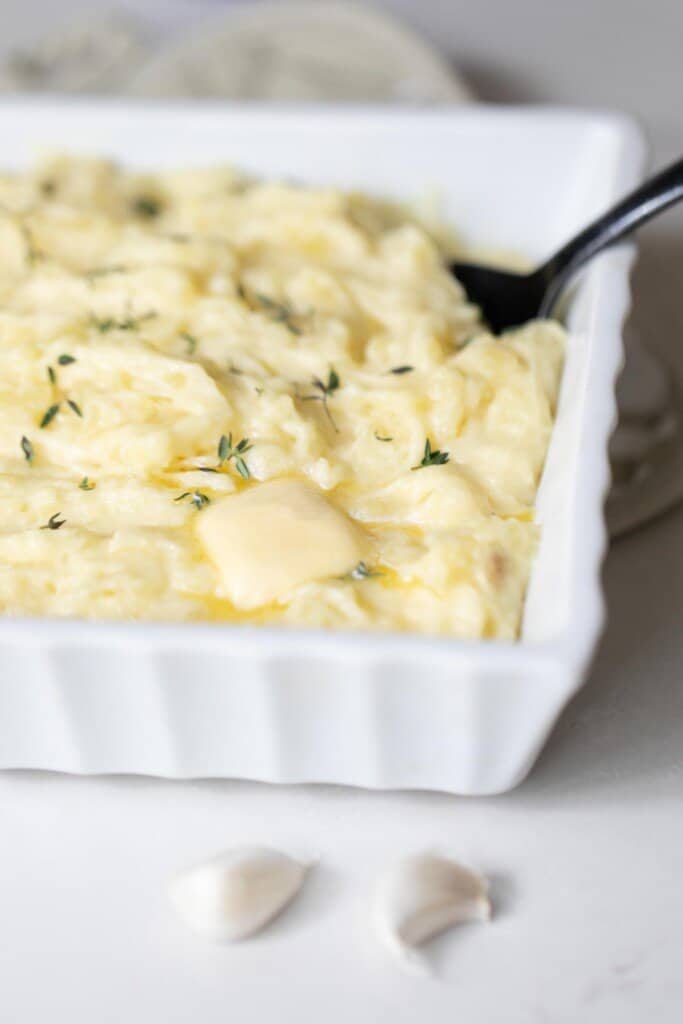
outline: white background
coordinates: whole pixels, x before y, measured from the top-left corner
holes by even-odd
[[[439,796],[370,794],[329,788],[277,789],[239,783],[67,778],[29,773],[0,774],[0,1020],[9,1024],[79,1024],[253,1021],[395,1022],[669,1024],[683,1020],[683,630],[683,512],[677,512],[615,546],[605,567],[610,623],[589,683],[567,711],[530,779],[508,796],[480,801]],[[659,163],[683,151],[682,7],[679,0],[476,0],[395,0],[386,4],[447,49],[480,95],[492,100],[555,101],[624,109],[644,119]],[[233,843],[258,841],[323,858],[298,904],[265,935],[241,947],[215,948],[190,935],[173,917],[165,901],[164,880],[174,869]],[[490,873],[497,916],[491,925],[463,928],[434,944],[434,979],[406,976],[374,941],[367,916],[372,878],[392,857],[433,844]],[[643,232],[643,257],[636,278],[637,320],[648,341],[683,372],[683,217],[674,214]],[[0,6],[0,41],[7,48],[55,25],[79,4],[24,2]],[[149,3],[142,8],[158,26],[166,16],[176,25],[217,4]]]

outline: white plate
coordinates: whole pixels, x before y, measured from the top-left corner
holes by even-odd
[[[462,793],[495,793],[515,785],[528,770],[562,707],[582,682],[603,621],[600,566],[606,544],[602,505],[608,483],[607,441],[615,417],[614,380],[622,356],[621,327],[629,302],[628,275],[634,251],[628,246],[604,254],[587,270],[571,302],[568,319],[571,333],[556,423],[537,505],[543,537],[529,588],[520,643],[477,643],[405,635],[342,633],[211,625],[160,625],[5,619],[0,622],[0,766],[45,768],[79,772],[136,772],[175,776],[230,776],[282,782],[323,781],[377,787],[442,789]],[[3,164],[26,164],[37,146],[110,154],[142,167],[233,161],[250,171],[410,198],[436,186],[444,196],[445,212],[474,244],[521,250],[539,259],[638,181],[644,161],[644,143],[632,122],[617,116],[536,108],[460,108],[449,111],[354,108],[275,109],[217,104],[141,105],[118,102],[6,101],[0,108]]]
[[[278,2],[240,4],[200,23],[195,29],[166,43],[128,80],[126,91],[133,95],[176,97],[222,96],[231,98],[288,101],[434,102],[452,103],[470,100],[469,91],[445,57],[404,24],[385,13],[350,3]]]
[[[680,395],[675,373],[644,346],[635,330],[627,325],[625,332],[626,363],[617,388],[619,423],[610,444],[613,484],[605,507],[610,538],[614,540],[644,526],[683,501],[683,449],[680,424]]]

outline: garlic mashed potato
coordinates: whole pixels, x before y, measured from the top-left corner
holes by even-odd
[[[454,245],[445,231],[387,203],[333,190],[248,181],[226,168],[146,175],[126,172],[106,161],[54,157],[27,173],[0,177],[0,611],[10,614],[122,619],[209,620],[406,630],[474,638],[515,638],[538,534],[532,510],[552,426],[562,364],[563,330],[552,322],[536,322],[494,339],[445,265]]]

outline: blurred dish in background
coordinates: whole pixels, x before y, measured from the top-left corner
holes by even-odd
[[[298,3],[261,2],[257,4],[241,4],[202,24],[183,40],[175,40],[155,55],[130,81],[129,92],[150,96],[216,96],[244,99],[295,101],[464,102],[472,100],[471,93],[445,58],[419,36],[388,15],[357,4],[304,2]]]
[[[674,376],[644,345],[633,328],[627,326],[625,334],[626,364],[618,386],[619,424],[613,436],[610,448],[613,482],[607,505],[607,522],[611,538],[619,537],[645,524],[675,506],[683,497],[683,449],[680,444],[679,397]]]
[[[453,66],[433,47],[393,17],[358,4],[305,2],[295,3],[262,2],[237,4],[196,24],[189,32],[157,34],[137,15],[103,13],[75,23],[24,50],[10,54],[0,72],[0,92],[120,93],[153,97],[201,97],[288,102],[343,101],[349,102],[452,103],[472,102],[474,97]],[[637,528],[683,499],[683,451],[680,447],[676,396],[670,374],[630,329],[626,334],[626,362],[618,392],[620,419],[611,448],[614,483],[607,505],[607,520],[612,538]]]
[[[82,93],[96,94],[121,92],[130,76],[150,55],[150,42],[143,26],[137,19],[120,14],[102,13],[79,18],[62,25],[59,29],[37,39],[32,46],[10,51],[0,67],[0,92]]]

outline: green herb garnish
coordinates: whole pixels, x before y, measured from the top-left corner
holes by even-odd
[[[198,511],[210,503],[210,499],[207,495],[200,491],[191,491],[189,492],[185,492],[174,499],[175,502],[180,502],[189,497],[191,503]]]
[[[31,232],[25,224],[21,224],[20,227],[25,242],[26,260],[29,266],[33,266],[37,262],[44,257],[44,253],[36,246]]]
[[[230,446],[231,448],[231,436],[229,441],[228,436],[222,435],[219,442],[218,449],[218,457],[221,464],[226,460]]]
[[[116,321],[112,318],[99,319],[93,316],[91,321],[94,327],[102,333],[107,333],[116,327]]]
[[[96,486],[95,482],[90,481],[89,477],[85,475],[82,479],[79,484],[79,489],[85,491],[89,491],[94,490]]]
[[[297,316],[288,303],[284,302],[279,302],[261,293],[254,293],[254,298],[261,308],[261,311],[276,323],[282,323],[293,335],[301,335],[302,331],[300,326],[295,321]],[[244,289],[242,287],[242,297],[246,297],[244,294]]]
[[[393,436],[384,436],[380,435],[376,430],[373,435],[378,441],[385,442],[389,442],[393,441]]]
[[[414,367],[410,365],[401,365],[391,369],[390,372],[395,375],[402,375],[413,371]]]
[[[423,458],[418,465],[412,467],[412,470],[415,470],[435,465],[441,465],[447,463],[450,457],[448,451],[432,450],[429,438],[426,439]]]
[[[134,198],[131,205],[134,214],[142,218],[151,219],[155,218],[160,214],[162,207],[161,202],[156,198],[149,196],[139,196]]]
[[[188,332],[184,331],[180,333],[180,337],[186,342],[187,347],[186,354],[191,356],[196,350],[198,343],[197,338]]]
[[[129,268],[122,264],[115,264],[93,268],[90,270],[86,271],[84,276],[89,280],[94,280],[98,278],[112,274],[125,273]]]
[[[231,432],[228,436],[222,435],[219,441],[217,453],[220,466],[234,459],[236,469],[240,476],[246,480],[250,478],[250,471],[243,457],[254,446],[250,443],[248,438],[244,438],[235,445],[233,443],[233,436]]]
[[[42,429],[47,428],[54,419],[58,413],[60,408],[60,403],[55,403],[48,408],[41,419],[39,426]]]
[[[58,530],[65,524],[66,520],[59,518],[60,514],[59,512],[54,514],[49,518],[48,522],[40,527],[41,530]]]
[[[349,578],[353,580],[361,580],[381,576],[384,574],[378,570],[370,568],[364,561],[360,561],[356,566],[349,574]]]
[[[107,333],[113,330],[129,331],[138,329],[141,323],[154,317],[158,314],[154,311],[150,311],[137,317],[131,316],[120,319],[116,319],[111,317],[100,319],[93,315],[91,315],[90,321],[93,326],[102,333]]]
[[[328,379],[326,383],[317,377],[313,377],[313,385],[321,394],[304,396],[302,401],[319,401],[323,404],[328,420],[336,432],[339,432],[337,425],[333,418],[329,409],[328,400],[339,388],[341,384],[340,378],[334,368],[331,368],[328,375]]]
[[[32,464],[34,457],[34,451],[32,443],[26,436],[22,436],[20,444],[25,458],[28,463]]]
[[[61,400],[64,400],[74,413],[82,418],[83,416],[82,410],[76,401],[65,396],[61,389],[57,389],[57,376],[56,372],[52,366],[48,364],[47,371],[48,379],[50,383],[57,391],[60,401],[53,403],[44,414],[40,423],[40,427],[44,428],[48,426],[59,412],[61,405]],[[73,357],[66,355],[62,355],[58,357],[58,363],[62,365],[67,365],[76,361]]]
[[[315,381],[316,385],[323,390],[324,393],[328,395],[337,390],[340,386],[340,378],[334,368],[331,368],[328,377],[327,384],[323,384],[318,380]]]

